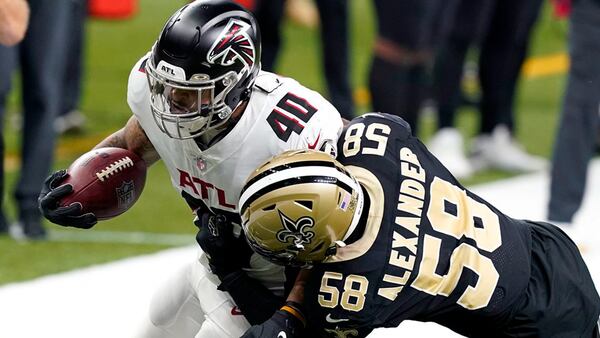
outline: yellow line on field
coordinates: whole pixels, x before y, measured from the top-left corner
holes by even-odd
[[[76,157],[86,152],[92,148],[107,136],[107,134],[98,135],[97,133],[93,135],[89,135],[76,138],[70,138],[58,141],[57,147],[55,150],[55,156],[57,160],[64,160],[64,159]],[[17,171],[20,165],[20,155],[16,153],[7,153],[5,159],[4,165],[6,171]]]
[[[569,58],[567,54],[563,53],[556,54],[540,57],[530,58],[523,64],[522,75],[528,78],[536,78],[546,76],[562,74],[568,70],[569,66]]]
[[[529,58],[524,62],[521,75],[528,79],[534,79],[547,76],[564,74],[569,69],[569,56],[565,53],[557,53],[549,55]],[[359,106],[366,106],[370,104],[370,94],[368,88],[360,87],[355,89],[353,94],[355,103]]]
[[[368,88],[362,87],[360,87],[355,89],[353,94],[354,98],[354,101],[357,106],[365,106],[369,105],[371,101],[371,97],[370,92]]]

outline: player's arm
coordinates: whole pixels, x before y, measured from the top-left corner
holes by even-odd
[[[130,150],[140,156],[145,162],[148,167],[158,161],[160,158],[157,152],[139,123],[136,117],[132,116],[124,127],[110,135],[94,147],[94,149],[105,147],[116,147]]]
[[[252,252],[246,243],[244,237],[234,238],[232,224],[225,215],[215,214],[210,211],[200,212],[194,223],[201,229],[195,238],[208,258],[212,272],[220,279],[221,283],[218,288],[229,293],[248,321],[252,324],[262,323],[270,317],[284,302],[283,298],[275,295],[257,280],[250,277],[242,268],[249,266],[249,262]]]
[[[73,192],[73,187],[69,184],[61,184],[68,176],[67,171],[63,169],[51,174],[44,183],[38,199],[39,207],[44,217],[56,224],[69,227],[74,227],[88,229],[94,226],[97,222],[97,217],[92,213],[83,213],[81,203],[73,203],[68,206],[60,206],[61,199]],[[95,149],[105,147],[116,147],[130,150],[136,153],[145,161],[148,166],[157,161],[159,157],[156,151],[149,140],[135,117],[131,117],[124,127],[106,138],[93,148]]]
[[[297,277],[294,285],[287,299],[286,303],[267,320],[262,324],[252,326],[241,338],[273,338],[284,337],[289,338],[302,337],[306,327],[306,319],[303,308],[305,286],[311,274],[311,270],[301,270]]]

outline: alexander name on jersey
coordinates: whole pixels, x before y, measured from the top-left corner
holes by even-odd
[[[395,218],[391,240],[388,273],[383,274],[381,285],[391,285],[386,287],[380,286],[377,292],[378,295],[393,302],[407,283],[415,264],[419,234],[419,227],[422,217],[425,194],[425,183],[426,171],[421,165],[416,155],[407,147],[402,147],[400,151],[400,172],[403,178],[398,197],[397,214]],[[411,234],[410,238],[402,234]]]

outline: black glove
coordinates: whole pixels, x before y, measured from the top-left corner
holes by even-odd
[[[305,327],[304,318],[298,307],[288,302],[282,309],[275,312],[272,317],[262,324],[253,326],[240,338],[295,338],[302,337]],[[292,312],[296,312],[296,314],[292,314]]]
[[[97,223],[97,217],[92,213],[82,214],[82,207],[80,203],[72,203],[72,205],[60,207],[59,203],[62,198],[72,193],[73,189],[72,185],[68,184],[59,185],[68,175],[67,170],[59,170],[48,177],[45,181],[38,199],[39,208],[44,217],[56,224],[69,227],[74,227],[78,228],[89,229]]]
[[[194,222],[201,229],[196,237],[197,241],[204,252],[207,254],[212,272],[222,280],[228,275],[239,270],[248,264],[251,253],[241,252],[245,245],[243,238],[235,238],[233,234],[233,227],[231,223],[224,215],[206,212],[198,216]]]

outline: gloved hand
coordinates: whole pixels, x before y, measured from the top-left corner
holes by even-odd
[[[295,338],[302,337],[305,328],[304,317],[298,308],[288,302],[284,307],[273,314],[273,316],[262,324],[253,326],[240,338]],[[291,313],[296,311],[296,314]]]
[[[194,221],[200,230],[196,237],[197,241],[204,252],[207,254],[212,272],[222,280],[231,273],[241,270],[247,263],[251,254],[246,255],[241,249],[246,245],[243,238],[235,238],[233,234],[233,226],[226,216],[209,212],[205,212],[197,217],[198,218]]]
[[[48,177],[45,181],[38,199],[39,208],[44,217],[56,224],[68,227],[74,227],[78,228],[89,229],[97,223],[97,217],[92,213],[82,214],[82,207],[80,203],[73,203],[68,206],[59,206],[60,199],[70,194],[73,190],[72,185],[68,184],[59,185],[68,175],[67,170],[59,170]]]

